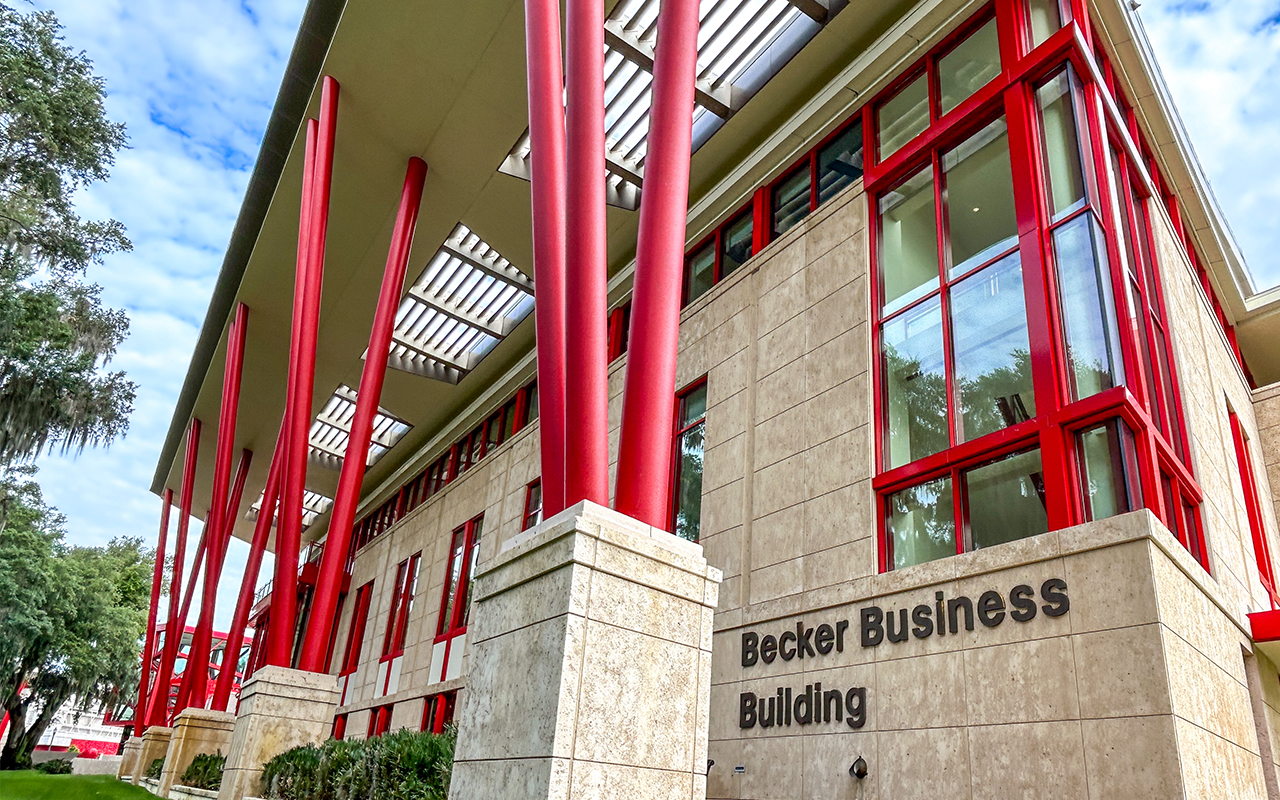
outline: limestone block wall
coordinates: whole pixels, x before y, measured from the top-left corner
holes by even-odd
[[[1257,434],[1252,443],[1255,458],[1261,462],[1255,465],[1260,479],[1265,476],[1270,492],[1260,486],[1260,501],[1270,509],[1264,508],[1264,513],[1270,510],[1273,520],[1280,515],[1280,384],[1273,384],[1253,392],[1253,406],[1257,429]]]
[[[1184,419],[1188,430],[1192,469],[1206,497],[1201,509],[1212,572],[1237,607],[1250,612],[1269,608],[1269,599],[1258,578],[1257,564],[1228,414],[1234,410],[1254,446],[1256,457],[1263,420],[1255,411],[1255,401],[1180,242],[1159,202],[1149,203],[1167,315],[1174,339],[1173,357],[1178,370]],[[1280,554],[1275,507],[1264,509],[1272,554]],[[1264,498],[1272,495],[1267,485],[1258,487]],[[1264,478],[1261,468],[1256,470],[1260,481]]]

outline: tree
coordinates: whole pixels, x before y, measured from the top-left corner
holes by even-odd
[[[141,539],[115,539],[105,547],[69,547],[64,543],[62,515],[44,505],[35,483],[14,481],[10,487],[11,511],[7,525],[0,532],[0,673],[0,702],[10,719],[10,729],[0,756],[0,770],[28,764],[31,752],[58,710],[73,696],[85,707],[99,703],[114,704],[137,685],[141,640],[145,627],[154,552],[143,547]]]
[[[128,331],[125,313],[102,306],[99,287],[81,280],[89,266],[109,254],[132,248],[120,221],[84,220],[75,213],[72,194],[90,183],[106,179],[116,152],[126,144],[124,126],[107,120],[103,103],[106,88],[84,53],[75,53],[64,44],[56,17],[48,11],[22,15],[0,1],[0,469],[33,457],[47,446],[77,452],[87,446],[105,445],[126,432],[136,388],[121,372],[103,371]],[[0,494],[0,527],[7,503]]]

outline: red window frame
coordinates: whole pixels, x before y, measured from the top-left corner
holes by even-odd
[[[521,530],[528,530],[536,526],[542,521],[543,503],[541,488],[541,479],[537,478],[527,485],[525,503]]]
[[[385,734],[389,731],[391,716],[394,704],[385,704],[371,709],[367,733],[367,738],[371,738]]]
[[[670,471],[671,479],[668,489],[669,524],[672,532],[676,532],[679,498],[678,488],[682,479],[681,472],[680,442],[683,436],[693,429],[706,423],[706,410],[705,405],[702,416],[689,423],[681,425],[685,401],[690,395],[707,386],[707,376],[704,375],[681,389],[676,394],[671,458],[672,466]],[[699,524],[699,539],[701,533]]]
[[[345,734],[348,716],[347,714],[339,714],[335,716],[331,734],[332,738],[339,741],[343,740]]]
[[[351,674],[357,669],[372,598],[373,581],[370,581],[358,588],[353,605],[351,620],[339,676],[345,676]]]
[[[612,362],[626,353],[629,341],[629,333],[631,309],[631,302],[629,300],[610,312],[608,331],[608,362]]]
[[[391,605],[389,611],[380,661],[387,661],[402,655],[405,649],[408,619],[415,599],[418,575],[421,558],[421,550],[398,564]]]
[[[1050,531],[1085,521],[1073,442],[1075,433],[1108,417],[1121,417],[1135,434],[1142,499],[1207,569],[1207,561],[1198,509],[1202,496],[1175,436],[1186,442],[1175,364],[1167,357],[1168,384],[1146,393],[1138,360],[1142,355],[1123,309],[1119,230],[1110,200],[1111,171],[1106,168],[1113,147],[1127,160],[1121,171],[1125,220],[1133,224],[1135,248],[1150,256],[1156,252],[1151,236],[1149,211],[1153,183],[1139,154],[1140,132],[1130,107],[1115,94],[1115,80],[1107,62],[1095,60],[1087,12],[1081,0],[1072,0],[1063,27],[1034,49],[1030,48],[1029,12],[1024,0],[998,0],[977,13],[859,111],[864,121],[864,181],[872,218],[879,229],[878,198],[928,163],[934,162],[934,192],[941,192],[936,163],[938,154],[957,144],[996,116],[1005,117],[1008,127],[1037,417],[972,441],[955,444],[940,453],[891,469],[883,468],[884,420],[881,325],[884,318],[877,298],[873,303],[873,370],[875,385],[875,454],[879,472],[873,482],[878,495],[881,572],[890,569],[890,543],[886,532],[887,498],[894,492],[937,477],[950,476],[955,494],[957,548],[965,539],[959,477],[964,470],[1022,450],[1040,449]],[[1072,403],[1050,232],[1080,213],[1095,213],[1105,232],[1127,384]],[[1080,125],[1088,197],[1084,208],[1054,220],[1048,215],[1034,88],[1060,71],[1068,63],[1084,87],[1085,109]],[[971,33],[995,18],[1002,65],[1001,73],[945,115],[941,114],[936,63]],[[875,110],[921,73],[929,77],[929,126],[882,161],[878,157]],[[1159,323],[1167,319],[1154,260],[1148,269],[1137,269],[1141,299]],[[879,236],[872,236],[873,279],[879,281]],[[1172,352],[1167,326],[1157,330],[1166,353]],[[1152,417],[1165,408],[1167,437]],[[1142,204],[1147,225],[1142,225],[1134,202]],[[939,236],[945,236],[945,217],[938,217]],[[951,346],[944,337],[944,358],[951,358]]]
[[[1255,558],[1260,580],[1269,597],[1272,609],[1280,608],[1280,595],[1277,591],[1273,565],[1256,477],[1255,464],[1248,437],[1235,411],[1228,412],[1247,515],[1254,546]]]
[[[457,690],[427,696],[424,700],[423,714],[420,729],[424,732],[441,733],[453,722],[457,697]]]
[[[478,556],[478,547],[483,531],[484,514],[481,514],[453,531],[449,555],[446,562],[446,570],[435,642],[447,641],[465,632],[469,608],[471,574]],[[450,579],[457,572],[456,581]]]

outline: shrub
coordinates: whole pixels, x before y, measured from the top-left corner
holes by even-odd
[[[145,773],[144,777],[158,780],[161,776],[163,769],[165,759],[163,757],[152,760]]]
[[[447,799],[456,733],[450,730],[443,734],[402,731],[363,741],[329,741],[319,747],[303,746],[280,754],[264,765],[263,782],[265,796],[274,800],[347,800],[357,798],[372,800],[443,800]]]
[[[72,773],[72,764],[70,760],[66,759],[54,759],[36,765],[35,769],[41,773],[53,775],[63,775]]]
[[[183,785],[195,788],[210,790],[216,790],[220,787],[226,760],[220,751],[216,754],[202,754],[195,756],[192,762],[183,773],[179,782]]]

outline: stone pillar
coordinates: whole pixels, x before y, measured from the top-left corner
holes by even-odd
[[[136,736],[131,738],[124,744],[122,752],[122,759],[119,765],[117,776],[120,780],[133,782],[134,774],[139,757],[143,741],[141,737]]]
[[[572,507],[512,541],[475,580],[469,634],[470,659],[450,795],[455,800],[502,797],[606,800],[655,797],[685,800],[704,799],[710,686],[712,626],[721,573],[702,558],[702,547],[587,501]]]
[[[258,670],[243,684],[227,761],[218,800],[236,800],[261,794],[260,779],[263,764],[280,753],[304,744],[319,744],[330,737],[339,696],[335,676],[268,665]]]
[[[167,797],[171,788],[181,782],[181,777],[198,754],[228,753],[236,720],[234,714],[197,708],[188,708],[179,713],[175,719],[169,742],[164,769],[161,776],[158,792],[161,797]]]
[[[170,737],[172,729],[168,727],[158,726],[150,726],[144,733],[137,761],[132,776],[132,783],[138,785],[150,765],[155,759],[166,757]]]

